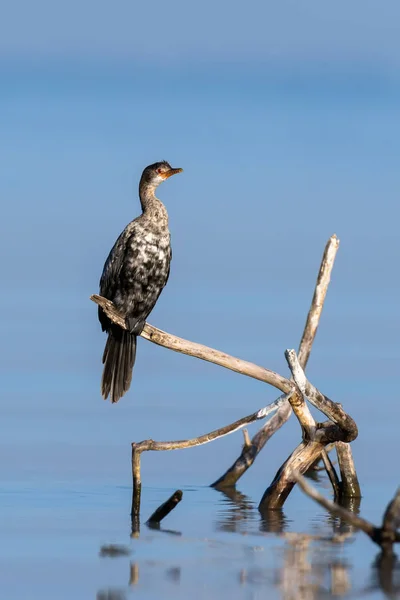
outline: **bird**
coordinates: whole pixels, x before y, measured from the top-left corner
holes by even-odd
[[[174,175],[183,172],[182,168],[174,168],[165,160],[147,166],[143,171],[139,185],[139,195],[142,211],[140,215],[129,223],[118,237],[105,262],[100,281],[100,295],[112,301],[119,312],[125,318],[126,330],[113,323],[99,306],[98,317],[103,331],[108,333],[102,361],[104,365],[101,383],[101,395],[105,400],[110,396],[111,403],[116,403],[130,388],[136,355],[137,336],[142,332],[147,318],[154,307],[169,278],[172,255],[170,234],[166,207],[155,195],[157,187],[164,181]]]

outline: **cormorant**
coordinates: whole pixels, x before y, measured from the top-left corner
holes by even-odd
[[[109,332],[103,356],[104,367],[101,384],[101,390],[104,400],[110,395],[111,403],[117,402],[130,387],[136,352],[136,338],[142,331],[146,320],[168,280],[172,253],[171,249],[167,210],[163,204],[155,195],[155,191],[159,184],[174,174],[182,172],[181,168],[172,168],[168,162],[162,160],[145,168],[140,179],[139,194],[142,210],[142,214],[127,225],[116,241],[105,263],[100,282],[100,295],[112,301],[116,307],[125,317],[128,330],[124,330],[111,322],[99,306],[98,315],[103,331]]]

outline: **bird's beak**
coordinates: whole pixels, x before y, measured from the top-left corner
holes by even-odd
[[[166,179],[172,176],[173,175],[177,174],[182,172],[184,170],[181,168],[173,168],[166,172],[165,171],[164,178]]]

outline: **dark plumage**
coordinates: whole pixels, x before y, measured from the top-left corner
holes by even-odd
[[[165,207],[155,195],[155,191],[159,184],[170,176],[182,171],[182,169],[172,169],[168,162],[163,161],[149,166],[144,169],[139,186],[139,194],[143,213],[127,225],[116,241],[105,263],[100,283],[100,295],[111,300],[125,317],[129,331],[125,331],[110,321],[101,308],[99,308],[99,318],[103,331],[109,332],[103,356],[104,367],[101,385],[102,394],[105,400],[109,395],[113,403],[118,401],[130,387],[136,352],[136,338],[141,332],[145,323],[169,277],[171,257],[170,234],[168,227],[168,215]]]

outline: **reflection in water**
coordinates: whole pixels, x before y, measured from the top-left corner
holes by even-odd
[[[223,504],[223,510],[219,511],[216,526],[216,531],[235,532],[240,532],[243,528],[243,524],[255,519],[255,503],[246,496],[234,488],[221,489],[213,488],[222,495],[221,499]]]
[[[332,526],[333,533],[334,535],[341,534],[347,534],[354,533],[358,530],[346,521],[337,516],[327,513],[327,520],[328,524]],[[336,500],[339,505],[352,512],[357,515],[359,515],[362,497],[357,498],[341,498]]]
[[[385,556],[380,553],[371,566],[372,571],[371,578],[371,585],[368,591],[374,591],[379,588],[388,598],[400,598],[400,565],[396,555],[391,555]]]
[[[112,557],[125,556],[130,554],[131,550],[125,546],[112,544],[107,545],[103,545],[100,549],[99,555],[102,557]]]
[[[261,516],[260,531],[268,533],[273,533],[280,534],[284,533],[287,529],[288,525],[288,520],[282,509],[272,510],[264,511]]]
[[[312,536],[297,534],[286,534],[287,543],[284,548],[282,565],[275,570],[273,583],[279,588],[285,600],[315,600],[323,596],[327,598],[332,597],[340,597],[348,594],[351,588],[349,565],[340,560],[331,560],[326,552],[326,546],[320,544],[314,546]]]
[[[168,579],[172,582],[176,583],[180,583],[181,575],[181,568],[179,567],[173,567],[169,569],[168,568],[165,574],[167,579]]]
[[[341,598],[351,594],[359,597],[380,590],[389,598],[400,597],[400,566],[395,556],[387,557],[378,556],[371,567],[370,585],[360,590],[352,589],[351,572],[352,565],[338,556],[337,548],[341,550],[344,541],[354,537],[355,531],[353,527],[326,512],[324,519],[328,530],[324,535],[288,532],[289,521],[282,510],[267,511],[261,516],[254,501],[236,489],[218,490],[220,501],[216,522],[216,530],[236,534],[243,534],[276,540],[276,546],[266,559],[259,562],[254,551],[259,548],[264,550],[263,546],[243,545],[238,537],[232,536],[232,544],[210,539],[196,541],[207,544],[207,553],[211,552],[202,564],[185,560],[186,581],[192,586],[204,568],[204,577],[210,570],[210,556],[216,556],[218,560],[226,560],[230,553],[238,561],[225,576],[227,585],[233,585],[247,593],[252,593],[255,588],[263,588],[266,593],[274,586],[284,600],[316,600],[320,598]],[[129,588],[138,585],[140,578],[142,583],[162,581],[169,585],[182,586],[182,564],[145,560],[129,564],[129,587],[124,591],[117,589],[99,590],[96,600],[126,600]],[[101,556],[122,556],[127,554],[125,546],[108,545],[101,548]],[[147,524],[146,530],[156,530],[187,542],[181,532],[161,528],[159,524]],[[360,508],[361,499],[344,499],[341,504],[357,514]],[[139,538],[139,523],[135,521],[132,525],[132,537]]]
[[[360,590],[352,589],[351,574],[352,565],[346,561],[335,556],[338,538],[321,538],[307,534],[285,533],[276,539],[285,539],[284,546],[274,553],[274,560],[278,562],[277,566],[267,566],[263,567],[251,566],[251,557],[255,554],[246,552],[247,546],[243,548],[248,567],[241,566],[230,572],[229,578],[237,581],[236,585],[244,589],[265,588],[265,592],[272,587],[277,588],[283,600],[312,600],[342,598],[352,592],[352,597],[363,597],[378,590],[382,591],[388,598],[400,598],[400,566],[396,556],[384,557],[379,555],[371,566],[371,585]],[[140,572],[145,581],[149,579],[156,581],[163,579],[171,584],[181,585],[182,566],[178,565],[168,566],[162,562],[146,560],[140,563],[132,562],[129,567],[129,587],[137,586]],[[128,590],[114,589],[104,589],[97,593],[96,600],[126,600]],[[193,578],[193,568],[198,575],[198,566],[188,565],[186,580],[190,582]],[[208,562],[204,568],[209,569]]]
[[[136,585],[139,581],[139,565],[136,563],[132,563],[131,562],[130,567],[129,585],[132,586]]]
[[[126,595],[123,591],[110,589],[108,590],[103,590],[99,591],[96,595],[96,600],[126,600]]]
[[[147,522],[146,525],[148,528],[154,530],[159,531],[166,534],[177,536],[181,536],[182,532],[175,530],[173,530],[162,528],[160,523],[151,523]]]
[[[183,534],[179,531],[162,528],[160,523],[151,523],[147,522],[146,525],[148,528],[172,535],[180,536]],[[138,518],[134,517],[131,521],[131,532],[130,537],[136,539],[140,537],[140,523]]]

